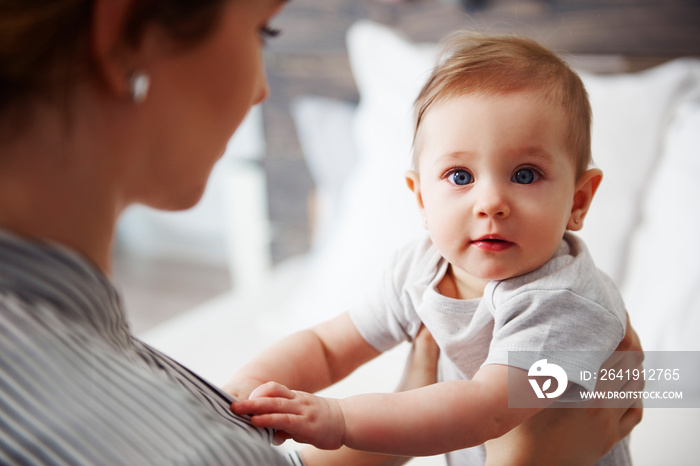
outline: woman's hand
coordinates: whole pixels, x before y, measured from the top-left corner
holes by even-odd
[[[591,465],[596,463],[616,444],[630,434],[632,430],[642,419],[642,402],[630,400],[627,405],[623,406],[616,402],[616,407],[600,407],[603,400],[587,402],[587,407],[571,408],[553,408],[544,410],[503,436],[486,443],[487,455],[487,465]],[[641,368],[643,357],[642,349],[638,336],[630,324],[628,315],[626,335],[611,358],[602,367],[612,367]],[[605,387],[614,390],[642,390],[642,386],[627,387],[623,382],[617,382],[618,386]],[[633,352],[628,354],[618,352]]]
[[[440,350],[429,331],[422,325],[411,347],[402,378],[395,391],[397,392],[409,390],[433,384],[437,382],[437,375],[438,359]]]

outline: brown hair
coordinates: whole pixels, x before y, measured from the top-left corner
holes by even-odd
[[[562,106],[569,117],[567,140],[575,165],[577,178],[587,169],[591,161],[590,135],[591,117],[591,108],[585,88],[579,76],[557,55],[532,40],[513,36],[484,36],[461,32],[446,38],[440,59],[418,96],[415,103],[414,165],[418,154],[418,134],[421,122],[430,107],[448,98],[473,93],[491,95],[522,91],[536,92],[552,103]]]
[[[90,68],[87,45],[94,0],[0,0],[0,114],[13,104],[20,104],[28,98],[35,96],[51,96],[69,89],[79,75]],[[177,43],[188,45],[202,38],[216,23],[221,6],[227,0],[135,0],[124,25],[123,38],[127,45],[137,45],[145,26],[154,23],[159,24]]]

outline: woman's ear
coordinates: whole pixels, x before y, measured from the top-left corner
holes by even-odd
[[[126,98],[130,95],[129,83],[130,75],[139,68],[134,62],[133,51],[124,41],[124,28],[127,17],[134,0],[95,0],[92,15],[92,26],[90,36],[90,51],[98,73],[108,91]]]
[[[420,179],[418,173],[414,170],[408,170],[405,174],[406,183],[410,190],[414,193],[418,207],[426,229],[428,228],[422,196],[420,185]]]
[[[584,219],[590,207],[593,198],[602,180],[603,173],[600,169],[595,168],[587,170],[580,178],[576,185],[571,212],[567,226],[567,230],[577,231],[582,228]]]

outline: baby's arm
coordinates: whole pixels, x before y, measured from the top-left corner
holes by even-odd
[[[239,370],[223,389],[240,399],[246,399],[255,388],[266,382],[276,381],[294,389],[312,392],[322,389],[345,377],[362,364],[377,356],[379,352],[366,342],[359,333],[346,312],[329,321],[291,335],[268,348]]]
[[[541,401],[536,408],[508,409],[508,367],[490,364],[480,369],[472,381],[448,381],[400,393],[359,395],[342,400],[320,398],[310,394],[291,390],[277,384],[266,384],[253,393],[250,400],[234,404],[234,411],[240,414],[255,414],[252,421],[256,426],[280,429],[298,441],[312,444],[320,448],[333,449],[343,445],[360,450],[399,455],[416,456],[431,455],[482,444],[487,440],[500,436],[544,408],[550,401]],[[512,389],[522,389],[523,393],[532,392],[525,371],[518,371],[518,376],[510,379]]]

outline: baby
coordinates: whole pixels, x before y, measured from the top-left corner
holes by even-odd
[[[470,448],[501,436],[552,403],[556,398],[538,398],[528,371],[538,359],[561,367],[570,382],[554,391],[575,398],[581,390],[593,390],[595,381],[580,380],[580,371],[596,372],[625,335],[626,315],[623,301],[612,281],[596,268],[583,242],[569,231],[580,231],[603,173],[590,165],[590,105],[581,79],[556,55],[530,40],[512,37],[489,37],[460,35],[453,37],[416,101],[413,169],[405,177],[415,196],[428,235],[399,251],[384,278],[363,304],[330,321],[291,336],[266,351],[240,371],[226,389],[245,400],[233,404],[236,414],[253,414],[253,425],[276,428],[298,441],[329,449],[344,445],[361,450],[411,456],[448,453],[449,464],[484,464],[484,447]],[[330,385],[380,353],[415,336],[423,324],[430,331],[441,349],[439,383],[418,389],[394,394],[364,394],[337,401],[306,394]],[[629,464],[626,444],[622,441],[603,460],[603,464]],[[508,408],[515,398],[526,408]]]

